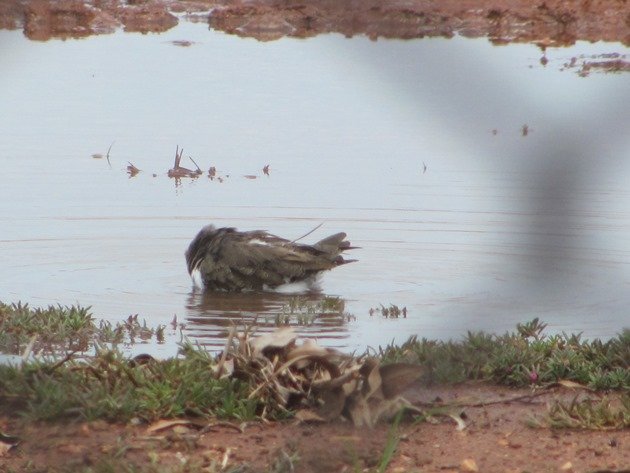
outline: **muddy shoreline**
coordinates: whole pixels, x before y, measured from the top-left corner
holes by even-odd
[[[0,411],[0,429],[18,437],[19,443],[0,459],[0,471],[4,465],[9,471],[82,471],[102,465],[114,458],[137,471],[152,471],[156,464],[169,471],[219,471],[212,468],[225,465],[220,471],[238,471],[253,473],[273,471],[293,471],[305,473],[376,471],[386,444],[391,425],[383,423],[369,429],[357,429],[347,422],[334,422],[321,424],[299,423],[295,421],[234,423],[211,421],[195,418],[135,425],[111,424],[103,421],[29,422]],[[556,397],[570,399],[578,393],[567,390],[555,391],[535,399],[509,400],[532,392],[526,389],[517,390],[477,383],[467,383],[448,387],[418,388],[417,394],[428,399],[436,395],[448,400],[458,399],[472,403],[505,398],[505,402],[465,408],[467,428],[461,431],[447,418],[425,422],[404,421],[397,431],[400,440],[393,458],[386,471],[391,473],[414,472],[436,473],[487,472],[562,471],[571,473],[602,472],[627,472],[630,465],[630,431],[533,428],[527,425],[529,420],[544,415],[546,404]]]
[[[22,29],[27,37],[33,40],[79,38],[122,30],[127,32],[158,33],[171,29],[181,21],[208,22],[209,28],[263,41],[277,40],[283,37],[306,38],[327,33],[338,33],[348,37],[363,35],[375,40],[379,38],[413,39],[427,37],[486,37],[495,44],[515,42],[535,43],[541,47],[571,45],[578,41],[620,42],[630,46],[630,6],[625,0],[591,0],[582,2],[561,0],[466,0],[354,1],[338,2],[330,0],[301,1],[259,0],[251,2],[237,1],[163,0],[64,0],[56,1],[34,0],[7,0],[0,3],[0,29]]]

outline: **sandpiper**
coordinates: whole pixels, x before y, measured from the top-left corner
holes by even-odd
[[[213,225],[204,226],[190,244],[186,253],[187,269],[193,280],[200,280],[206,290],[239,291],[255,291],[272,290],[286,284],[301,282],[313,283],[319,273],[356,260],[344,259],[341,253],[346,250],[353,249],[343,232],[332,235],[312,245],[301,244],[273,235],[261,230],[240,232],[233,228],[217,228]]]

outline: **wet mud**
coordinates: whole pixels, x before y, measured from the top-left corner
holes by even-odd
[[[0,3],[0,29],[22,29],[27,37],[34,40],[77,38],[123,30],[128,32],[159,33],[174,27],[181,20],[208,22],[210,28],[241,36],[266,41],[287,37],[306,38],[326,33],[339,33],[346,36],[365,35],[373,39],[384,38],[412,39],[426,37],[451,37],[458,34],[467,37],[486,37],[498,44],[514,42],[536,43],[541,47],[572,45],[579,40],[617,42],[630,46],[630,6],[625,0],[592,0],[581,2],[561,0],[469,0],[355,1],[339,2],[332,0],[299,1],[259,0],[250,2],[236,1],[137,0],[124,2],[119,0],[65,0],[55,1],[33,0],[7,0]]]

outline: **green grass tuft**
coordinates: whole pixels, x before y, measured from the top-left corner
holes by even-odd
[[[0,404],[9,409],[17,408],[27,417],[34,420],[49,420],[72,417],[89,420],[102,419],[113,421],[128,421],[134,418],[150,421],[163,418],[183,417],[189,415],[247,420],[255,418],[259,406],[257,401],[247,399],[248,386],[235,379],[216,379],[211,368],[214,361],[200,353],[187,351],[189,355],[160,361],[154,359],[146,364],[136,365],[115,350],[105,350],[84,361],[72,359],[60,365],[36,362],[24,364],[20,366],[0,365]]]
[[[469,332],[463,341],[434,341],[413,337],[399,346],[390,345],[378,351],[384,362],[397,362],[402,361],[422,364],[428,367],[434,381],[445,383],[456,383],[471,379],[480,379],[506,385],[518,387],[551,383],[561,380],[570,380],[600,390],[630,390],[630,329],[626,329],[616,337],[606,342],[582,340],[579,335],[543,335],[545,325],[535,319],[527,324],[519,324],[516,331],[499,336],[478,332]]]
[[[9,305],[0,302],[0,353],[11,354],[21,354],[28,349],[32,352],[51,354],[67,352],[83,352],[94,351],[97,346],[105,344],[116,346],[124,343],[133,344],[139,341],[148,341],[154,338],[159,342],[163,342],[165,327],[149,328],[145,321],[139,322],[137,314],[129,316],[124,322],[113,325],[107,321],[101,321],[97,325],[89,307],[52,305],[45,308],[31,308],[28,304],[14,303]]]
[[[30,419],[49,420],[62,418],[103,419],[114,421],[128,421],[135,418],[147,421],[186,416],[214,417],[247,421],[263,414],[268,418],[280,419],[292,414],[287,411],[272,411],[258,399],[248,399],[255,387],[235,378],[216,379],[217,357],[200,347],[184,342],[177,357],[140,363],[126,357],[118,346],[138,340],[161,340],[164,335],[164,327],[150,328],[133,316],[116,325],[104,321],[97,325],[88,308],[53,306],[38,310],[21,303],[8,305],[0,303],[0,352],[21,353],[30,346],[33,353],[44,353],[18,365],[0,365],[0,411],[12,414],[19,412]],[[435,341],[413,337],[401,345],[379,348],[380,363],[407,362],[425,365],[432,381],[454,383],[469,380],[483,380],[510,386],[536,386],[569,380],[597,390],[613,390],[626,391],[630,389],[630,329],[626,329],[616,337],[605,342],[584,340],[578,335],[545,335],[546,325],[535,319],[502,336],[469,331],[462,341]],[[344,314],[343,300],[327,298],[315,304],[295,298],[284,310],[291,316],[320,317],[324,314]],[[553,414],[559,423],[577,412],[588,413],[587,406],[557,407]],[[613,421],[626,426],[630,401],[621,407],[623,418]],[[89,355],[76,355],[88,349]]]

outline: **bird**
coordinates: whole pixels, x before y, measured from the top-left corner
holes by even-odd
[[[299,282],[306,282],[309,286],[314,283],[321,272],[355,261],[354,259],[344,259],[341,253],[346,250],[355,249],[346,238],[346,233],[340,232],[323,239],[312,245],[303,244],[273,235],[264,230],[240,231],[232,227],[218,228],[211,224],[203,227],[191,242],[185,254],[188,272],[194,282],[200,280],[204,289],[211,291],[243,292],[275,290],[282,285]]]

